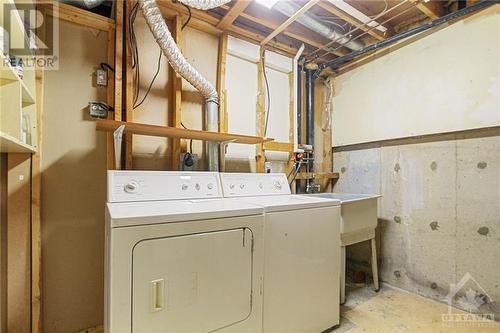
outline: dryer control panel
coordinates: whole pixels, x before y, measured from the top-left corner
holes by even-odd
[[[264,196],[265,195],[287,195],[291,194],[290,186],[289,186],[286,175],[281,173],[221,173],[220,176],[224,197]]]
[[[108,202],[156,201],[161,200],[195,199],[214,198],[218,198],[222,197],[222,193],[218,173],[214,172],[184,172],[152,171],[108,171]]]

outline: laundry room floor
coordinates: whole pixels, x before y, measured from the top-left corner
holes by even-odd
[[[346,286],[346,303],[341,306],[341,320],[340,327],[332,332],[339,333],[358,333],[363,332],[378,333],[391,333],[395,332],[402,333],[459,333],[472,332],[476,333],[491,332],[500,332],[500,322],[483,322],[481,327],[476,324],[469,326],[453,324],[449,325],[442,321],[442,314],[448,314],[448,305],[432,300],[382,284],[379,293],[373,291],[372,286],[360,287]],[[453,313],[466,313],[454,308]]]

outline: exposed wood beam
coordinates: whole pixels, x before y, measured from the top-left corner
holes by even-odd
[[[235,3],[216,26],[216,27],[220,29],[224,29],[232,24],[237,18],[248,6],[251,2],[252,1],[247,0],[242,0],[244,1],[239,0],[241,1],[236,1]]]
[[[295,29],[294,30],[290,29],[293,28],[290,26],[281,33],[286,36],[299,41],[303,43],[314,47],[315,48],[319,48],[328,42],[328,40],[318,41],[317,39],[310,37],[308,33],[301,33]],[[244,12],[240,14],[240,18],[241,17],[258,24],[264,27],[274,30],[279,27],[280,23],[268,18],[262,16],[258,17]],[[336,50],[333,54],[340,56],[344,55],[347,53],[340,50]],[[222,8],[229,10],[230,7],[226,5],[223,5]]]
[[[341,10],[333,5],[328,4],[324,2],[318,2],[318,6],[332,14],[340,18],[350,24],[366,32],[370,35],[378,40],[382,40],[389,36],[385,36],[375,29],[373,29],[357,19],[345,12]]]
[[[115,24],[114,20],[108,18],[74,6],[63,3],[51,1],[38,4],[38,5],[45,9],[47,15],[48,15],[67,21],[90,28],[105,31],[111,30],[115,28]],[[53,10],[55,6],[56,10]]]
[[[99,131],[113,132],[120,126],[125,125],[124,133],[129,134],[163,137],[198,140],[205,141],[228,142],[247,144],[257,144],[270,141],[274,139],[254,136],[224,133],[189,129],[177,128],[166,126],[160,126],[147,124],[128,122],[123,122],[111,120],[104,120],[100,119],[96,121],[96,130]]]
[[[423,13],[427,16],[432,19],[436,19],[444,15],[445,13],[444,7],[443,5],[444,1],[433,1],[425,2],[421,0],[409,0],[413,3],[417,3],[416,7]]]
[[[193,26],[193,28],[206,32],[218,35],[222,34],[222,30],[216,27],[219,21],[217,18],[205,12],[191,8],[192,14],[191,22],[196,21],[200,24],[204,24],[204,27],[197,27]],[[228,34],[251,42],[260,44],[260,42],[266,37],[258,33],[250,31],[235,25],[231,25],[226,28]],[[172,17],[172,14],[167,12],[168,11],[174,11],[179,14],[188,16],[187,9],[181,5],[167,1],[158,2],[161,10],[162,7],[165,11],[162,11],[166,17]],[[271,41],[268,44],[268,48],[271,48],[275,51],[290,56],[296,53],[297,49],[294,47],[281,42]],[[191,26],[191,23],[187,25]]]
[[[275,37],[282,32],[291,24],[298,19],[301,15],[307,11],[317,3],[320,1],[318,0],[309,0],[307,3],[298,10],[277,28],[263,40],[260,43],[262,46],[266,44]]]

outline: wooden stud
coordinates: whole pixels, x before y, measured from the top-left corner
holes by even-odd
[[[224,29],[231,25],[237,18],[248,6],[251,2],[252,1],[246,0],[242,0],[244,1],[236,1],[226,14],[216,26],[216,27],[220,29]]]
[[[260,43],[262,46],[266,44],[275,37],[283,31],[291,24],[299,18],[302,14],[306,12],[317,3],[320,1],[318,0],[310,0],[298,10],[284,22],[270,34],[265,38]]]
[[[286,173],[290,175],[290,173],[294,167],[294,148],[295,132],[294,121],[296,116],[295,113],[295,106],[294,108],[296,90],[295,92],[294,88],[295,86],[294,82],[295,80],[294,73],[293,71],[288,74],[289,82],[289,122],[290,120],[289,137],[290,144],[291,146],[289,152],[289,159],[287,163],[287,169]],[[292,189],[295,190],[295,186],[292,186]]]
[[[375,29],[372,29],[372,27],[366,25],[362,22],[341,10],[335,6],[324,2],[318,2],[318,6],[332,14],[340,18],[350,24],[354,26],[359,28],[378,40],[382,40],[389,36],[384,36],[384,35]]]
[[[182,114],[182,78],[170,67],[169,75],[173,83],[172,86],[172,97],[170,117],[170,126],[176,128],[181,128]],[[170,138],[171,152],[171,170],[180,170],[180,157],[182,150],[181,142],[180,138]],[[174,16],[172,34],[178,46],[181,50],[184,48],[182,32],[182,28],[181,15]]]
[[[424,2],[420,0],[409,0],[413,3],[416,3],[416,7],[423,13],[427,16],[432,19],[436,19],[444,15],[445,13],[443,3],[443,1],[439,1],[433,0],[435,1]]]
[[[116,24],[115,34],[114,61],[114,108],[115,112],[114,117],[115,120],[122,120],[122,102],[123,94],[122,96],[123,74],[123,26],[124,0],[116,0],[115,6],[116,6],[115,18]]]
[[[115,131],[120,125],[125,125],[124,133],[151,136],[190,139],[203,141],[230,142],[246,144],[256,144],[274,140],[273,139],[256,136],[243,135],[239,134],[233,134],[200,130],[187,129],[164,126],[153,125],[137,123],[113,121],[114,120],[96,120],[96,131]]]
[[[217,89],[219,96],[219,127],[221,132],[228,132],[228,119],[226,99],[225,79],[226,73],[227,52],[228,38],[227,33],[223,33],[219,38],[218,57],[217,80]]]
[[[30,205],[31,213],[31,308],[31,333],[42,333],[42,248],[41,244],[42,240],[41,229],[41,184],[42,170],[41,166],[43,147],[42,133],[43,127],[42,127],[44,96],[44,70],[35,64],[35,96],[36,102],[35,107],[36,131],[35,135],[37,147],[37,151],[32,155],[31,168],[31,201]],[[43,40],[45,36],[45,30],[43,24],[37,31],[37,35]],[[41,12],[41,18],[45,21],[46,14],[44,9],[37,7]]]
[[[106,144],[107,158],[106,163],[108,171],[115,169],[114,146],[114,141],[112,133],[107,133],[106,138]],[[115,85],[114,87],[115,79],[115,73],[109,70],[108,69],[107,91],[107,104],[115,107]],[[116,35],[114,30],[108,31],[107,56],[107,62],[113,66],[115,58],[115,39]],[[115,116],[116,108],[114,112],[108,112],[108,119],[115,120]]]
[[[265,48],[261,47],[260,49],[258,67],[258,92],[256,108],[256,118],[257,136],[264,136],[265,128],[265,94],[266,94],[264,86],[264,66]],[[265,171],[265,152],[263,143],[256,146],[256,171],[261,173]]]
[[[131,11],[136,1],[132,0],[130,1],[124,1],[125,7],[126,19],[124,23],[125,25],[126,50],[125,61],[126,66],[125,85],[125,120],[128,122],[133,122],[134,88],[134,78],[132,66],[132,54],[130,41],[131,35],[130,27],[128,23],[128,19],[131,15]],[[130,134],[125,134],[125,169],[133,169],[133,136]]]
[[[279,142],[271,141],[273,142],[268,142],[264,143],[263,149],[267,151],[271,151],[288,152],[293,152],[294,146],[293,148],[293,143],[287,142]]]

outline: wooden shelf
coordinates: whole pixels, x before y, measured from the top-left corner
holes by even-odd
[[[24,143],[9,135],[5,133],[0,132],[0,153],[32,153],[36,152],[36,148]]]
[[[96,130],[101,131],[113,132],[122,125],[125,125],[124,133],[140,135],[166,137],[184,139],[189,139],[205,141],[209,141],[226,142],[246,144],[255,144],[272,141],[274,139],[252,136],[205,131],[153,125],[128,122],[123,122],[111,120],[96,120]]]
[[[312,178],[319,179],[335,179],[339,178],[339,174],[335,172],[320,172],[316,173],[298,173],[295,179],[297,180],[308,179],[314,179]]]
[[[14,82],[16,81],[20,83],[22,91],[22,103],[23,107],[31,105],[35,103],[35,99],[23,80],[17,74],[6,58],[5,56],[0,56],[0,86],[7,82]]]

